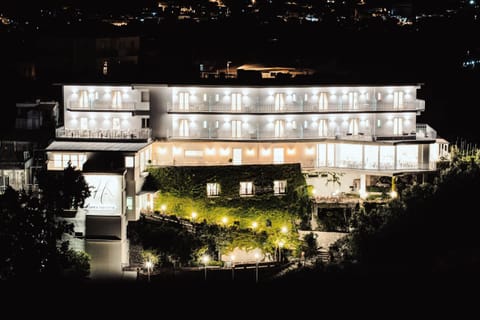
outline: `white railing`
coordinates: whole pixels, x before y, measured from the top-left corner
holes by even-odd
[[[416,135],[418,139],[427,139],[431,140],[432,139],[436,139],[437,135],[437,133],[433,128],[426,124],[421,124],[417,123],[416,126]]]
[[[318,103],[306,103],[286,104],[280,107],[272,104],[246,105],[242,105],[241,108],[232,108],[232,104],[218,103],[210,103],[208,102],[196,104],[191,104],[187,107],[181,107],[178,105],[173,105],[166,106],[169,112],[187,113],[198,112],[210,112],[233,113],[281,113],[304,112],[327,113],[350,112],[373,112],[380,111],[382,112],[389,111],[393,112],[398,111],[421,111],[425,110],[424,101],[420,100],[410,102],[406,102],[396,108],[392,103],[360,103],[354,106],[347,104],[334,104],[330,103],[326,109],[319,109]]]
[[[109,102],[92,102],[87,105],[81,105],[77,102],[68,102],[67,108],[71,110],[86,111],[149,111],[149,104],[140,103],[132,102],[122,102],[120,106],[114,106]]]
[[[86,139],[103,140],[101,139],[110,140],[131,140],[148,140],[151,136],[151,129],[147,128],[126,130],[90,130],[68,129],[62,127],[57,129],[56,130],[56,137],[59,138],[82,139]]]

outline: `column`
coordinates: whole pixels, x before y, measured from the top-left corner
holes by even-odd
[[[359,192],[361,197],[363,198],[366,194],[366,174],[361,174],[360,177],[360,188]]]

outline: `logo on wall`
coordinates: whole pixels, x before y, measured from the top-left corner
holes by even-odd
[[[102,211],[102,213],[120,214],[122,192],[121,191],[120,177],[112,176],[86,175],[85,177],[91,189],[91,196],[86,201],[84,208],[91,212],[92,211]]]

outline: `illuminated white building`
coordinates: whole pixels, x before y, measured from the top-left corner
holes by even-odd
[[[363,196],[372,176],[391,176],[407,172],[423,172],[435,170],[435,163],[447,150],[447,142],[438,138],[435,130],[425,124],[417,124],[416,118],[424,109],[424,101],[416,99],[418,85],[377,86],[218,86],[148,85],[135,84],[127,86],[90,85],[67,85],[63,86],[64,102],[64,127],[57,129],[56,140],[47,149],[49,170],[62,170],[69,160],[80,169],[87,163],[108,154],[105,159],[114,159],[112,169],[123,169],[123,184],[117,192],[124,194],[121,209],[115,212],[125,220],[138,220],[141,210],[152,209],[152,195],[140,192],[146,166],[186,166],[300,163],[303,170],[315,178],[309,178],[308,183],[314,185],[319,195],[329,195],[333,192],[357,192]],[[328,172],[340,173],[342,181],[334,190],[324,184]],[[109,174],[108,163],[98,174]]]

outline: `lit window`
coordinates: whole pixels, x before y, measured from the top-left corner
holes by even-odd
[[[182,137],[188,137],[189,135],[189,127],[188,120],[184,119],[180,119],[179,122],[179,136]]]
[[[286,189],[287,181],[285,180],[275,180],[274,183],[274,194],[277,195],[285,194],[286,193]]]
[[[220,192],[220,184],[218,183],[207,183],[207,196],[210,197],[214,197],[219,196]]]
[[[349,124],[348,134],[354,135],[358,135],[358,127],[359,127],[358,123],[359,123],[358,119],[350,119]]]
[[[241,111],[242,103],[242,97],[241,93],[232,93],[231,98],[231,104],[232,102],[231,109],[233,111]]]
[[[120,91],[119,90],[116,90],[112,91],[112,108],[121,108],[122,106],[122,95]]]
[[[356,92],[349,92],[348,94],[349,108],[352,109],[357,109],[358,107],[358,93]]]
[[[131,197],[126,197],[126,204],[127,210],[133,210],[133,198]]]
[[[319,129],[318,133],[320,137],[324,137],[328,136],[328,127],[327,120],[323,119],[321,119],[320,121],[319,119],[318,128]]]
[[[381,92],[378,92],[377,95],[377,100],[380,101],[382,100],[382,96]]]
[[[285,121],[283,120],[275,120],[274,125],[274,132],[275,138],[280,138],[284,136],[285,128]]]
[[[327,110],[328,108],[328,98],[327,93],[323,92],[321,92],[319,96],[319,110]]]
[[[279,111],[284,110],[285,104],[285,98],[284,93],[275,93],[274,98],[274,105],[275,111]]]
[[[295,120],[293,120],[292,123],[292,129],[297,129],[297,124]]]
[[[393,125],[393,134],[396,135],[401,135],[403,132],[403,118],[394,118]]]
[[[88,108],[89,106],[89,101],[88,94],[87,90],[81,90],[79,96],[79,107],[82,108]]]
[[[241,138],[242,136],[242,121],[238,120],[232,120],[231,124],[232,130],[232,138]]]
[[[63,167],[62,166],[62,155],[60,154],[54,154],[54,167],[59,168]]]
[[[218,129],[219,127],[219,120],[216,120],[215,123],[215,128]]]
[[[182,110],[188,110],[189,108],[189,97],[190,99],[189,94],[190,96],[189,92],[180,92],[179,95],[179,109]]]
[[[393,94],[393,107],[396,108],[401,108],[403,107],[404,93],[403,91],[395,91]]]
[[[295,103],[296,99],[296,95],[294,92],[292,95],[292,101],[294,101]]]
[[[239,190],[240,196],[246,196],[253,195],[253,182],[240,182],[240,192]]]
[[[134,157],[132,156],[126,156],[125,159],[125,167],[128,168],[134,168]]]
[[[206,102],[207,102],[207,98],[208,98],[206,93],[204,93],[203,96],[203,101]]]
[[[218,102],[219,102],[220,97],[219,94],[216,94],[215,97],[215,101]]]
[[[308,101],[308,94],[305,94],[304,97],[304,101]]]
[[[208,121],[204,120],[203,123],[203,128],[206,129],[208,128]]]
[[[379,119],[377,119],[377,128],[381,128],[381,120]]]

